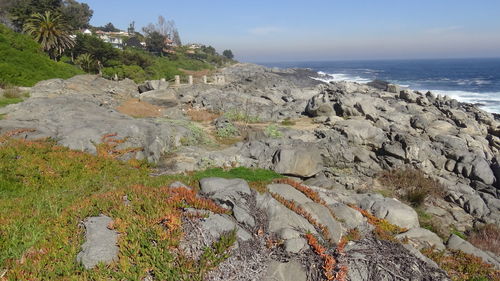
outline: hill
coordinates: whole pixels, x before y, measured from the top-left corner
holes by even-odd
[[[66,63],[53,61],[41,50],[39,45],[29,37],[23,34],[15,33],[4,25],[0,25],[0,85],[32,86],[39,81],[54,78],[69,78],[75,75],[84,73],[76,67]]]

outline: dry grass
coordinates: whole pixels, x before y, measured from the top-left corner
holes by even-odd
[[[163,110],[161,107],[150,104],[146,102],[143,102],[137,99],[130,99],[122,104],[122,105],[116,108],[119,112],[136,118],[159,117],[163,115]]]
[[[6,98],[10,99],[19,98],[23,97],[23,94],[18,87],[6,87],[3,93],[3,96]]]
[[[208,110],[204,109],[197,109],[191,108],[186,111],[186,114],[190,117],[192,121],[201,122],[213,121],[214,120],[219,117],[220,117],[220,114],[212,112]]]
[[[500,255],[500,227],[496,225],[492,224],[488,224],[482,227],[481,227],[475,231],[469,236],[468,241],[478,248],[495,253],[496,255]]]
[[[385,192],[409,203],[415,207],[422,205],[429,196],[442,198],[444,195],[443,191],[444,189],[440,183],[426,176],[422,171],[414,169],[406,169],[402,170],[391,170],[382,172],[378,177],[378,181],[382,184],[384,189],[388,189],[383,192]]]

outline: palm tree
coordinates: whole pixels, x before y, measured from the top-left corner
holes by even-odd
[[[79,56],[78,56],[75,62],[75,64],[79,65],[81,69],[88,73],[96,71],[97,65],[97,63],[92,56],[92,55],[86,53]]]
[[[47,10],[44,14],[37,13],[33,14],[31,19],[28,20],[24,26],[24,32],[32,36],[36,41],[40,43],[45,51],[55,60],[61,56],[65,49],[71,48],[75,45],[75,41],[70,37],[67,26],[63,21],[62,16]]]

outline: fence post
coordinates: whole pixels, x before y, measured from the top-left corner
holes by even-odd
[[[175,75],[175,86],[180,86],[180,76],[179,75]]]
[[[194,76],[190,75],[188,77],[188,83],[189,85],[193,85],[193,77]]]
[[[203,78],[203,83],[206,84],[208,83],[208,80],[206,75],[204,75]]]

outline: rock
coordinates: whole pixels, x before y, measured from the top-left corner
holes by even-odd
[[[385,91],[391,84],[389,82],[381,80],[375,80],[368,83],[367,84],[367,85],[377,89]]]
[[[478,157],[472,162],[472,169],[471,178],[474,179],[479,180],[485,183],[485,184],[489,185],[493,184],[496,180],[492,170],[491,170],[490,166],[486,161],[485,159]]]
[[[394,93],[399,93],[400,91],[400,89],[398,85],[392,84],[388,84],[386,90],[387,92]]]
[[[278,151],[273,158],[273,163],[274,165],[273,170],[277,172],[282,174],[293,175],[301,177],[311,177],[320,172],[322,167],[321,162],[321,158],[320,154],[318,150],[311,147],[307,148],[303,147],[295,147],[293,148],[283,148]]]
[[[118,234],[116,231],[108,229],[108,227],[113,220],[109,217],[102,215],[101,216],[88,218],[83,222],[86,230],[85,238],[85,242],[82,246],[82,250],[77,256],[77,261],[83,264],[86,269],[91,269],[100,263],[109,264],[118,260],[119,249],[117,244],[118,242]]]
[[[345,226],[349,229],[361,228],[367,221],[365,217],[361,213],[346,205],[341,203],[336,203],[338,204],[328,205],[337,218],[341,220]]]
[[[336,122],[333,128],[339,131],[348,138],[348,140],[355,144],[364,145],[370,145],[376,147],[380,147],[386,138],[384,132],[380,129],[372,125],[370,121],[364,120],[345,120]]]
[[[408,90],[402,90],[400,93],[399,98],[406,101],[410,103],[416,103],[417,101],[418,95],[413,92],[414,91]]]
[[[307,276],[301,264],[296,261],[291,261],[286,263],[282,263],[277,261],[272,261],[269,265],[267,270],[264,276],[264,281],[307,281]]]
[[[303,205],[307,203],[313,203],[313,201],[306,196],[304,194],[293,187],[289,185],[285,184],[271,184],[267,186],[269,192],[277,194],[281,196],[287,200],[296,202],[300,205]]]
[[[155,90],[166,89],[168,88],[169,84],[168,82],[161,80],[149,80],[151,81],[146,81],[146,82],[138,86],[138,89],[140,93],[142,93]]]
[[[339,243],[344,233],[344,230],[341,224],[337,221],[335,219],[330,212],[329,208],[317,203],[311,202],[304,204],[304,209],[317,221],[321,224],[327,227],[329,234],[328,239],[334,243]]]
[[[222,234],[235,230],[237,230],[237,238],[243,241],[247,241],[252,239],[252,235],[245,230],[239,226],[225,215],[213,214],[206,219],[201,223],[201,227],[205,230],[209,232],[214,238],[218,239]]]
[[[468,242],[466,241],[454,234],[452,234],[449,239],[447,243],[447,247],[450,249],[455,250],[459,250],[464,252],[481,258],[485,262],[491,264],[498,269],[500,269],[500,263],[494,258],[485,252],[477,248]]]
[[[368,195],[364,195],[366,196],[361,196],[360,207],[371,212],[374,216],[387,220],[387,221],[400,227],[409,229],[414,228],[419,228],[419,223],[418,216],[415,210],[409,206],[406,205],[395,199],[389,198],[379,198]]]
[[[446,249],[441,238],[431,231],[423,228],[413,228],[408,231],[398,235],[395,237],[400,240],[408,239],[419,251],[424,248],[433,247],[441,251]]]
[[[298,253],[303,249],[304,249],[307,244],[307,241],[303,238],[299,237],[297,238],[293,238],[286,240],[284,244],[285,248],[286,251],[290,253]]]
[[[268,218],[268,228],[270,232],[277,233],[281,235],[288,235],[289,231],[283,231],[287,229],[298,231],[305,233],[310,232],[317,235],[315,228],[304,218],[294,212],[290,210],[274,199],[269,193],[263,195],[257,194],[256,198],[257,202],[257,208],[265,212]],[[289,236],[280,237],[285,240],[290,239]]]
[[[213,178],[202,178],[200,182],[201,191],[206,194],[217,193],[227,194],[231,195],[240,194],[245,194],[250,195],[251,191],[246,181],[241,179],[235,179]]]
[[[156,90],[145,92],[140,95],[140,100],[155,105],[165,107],[173,107],[178,106],[179,102],[175,94],[174,90],[170,89],[163,89],[161,90]]]

